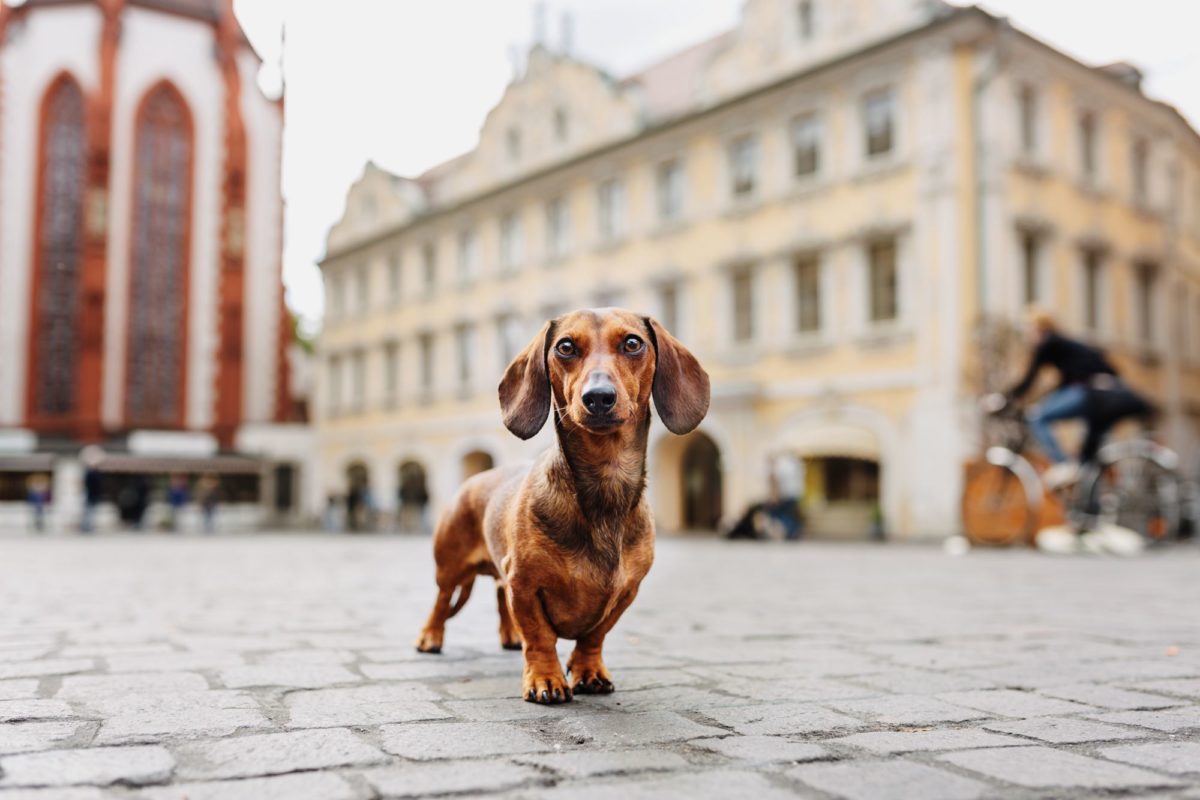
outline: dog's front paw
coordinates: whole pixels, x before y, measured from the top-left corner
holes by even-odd
[[[522,696],[526,701],[544,704],[554,704],[571,701],[573,696],[561,669],[549,670],[526,669],[523,682]]]
[[[580,694],[611,694],[615,689],[611,676],[600,658],[591,659],[573,658],[568,664],[568,670],[572,676],[574,692]]]
[[[443,632],[429,629],[424,629],[416,643],[416,648],[419,652],[433,654],[438,654],[442,651],[443,637]]]

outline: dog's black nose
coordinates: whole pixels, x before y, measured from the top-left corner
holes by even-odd
[[[616,402],[617,394],[615,387],[610,384],[602,384],[588,389],[582,396],[583,403],[589,412],[593,414],[606,413],[612,410]]]

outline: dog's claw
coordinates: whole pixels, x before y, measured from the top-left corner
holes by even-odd
[[[549,694],[547,690],[543,689],[541,692],[540,698],[543,703],[549,703]]]

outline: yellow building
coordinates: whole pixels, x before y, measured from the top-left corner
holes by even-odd
[[[412,180],[367,165],[329,237],[324,269],[328,315],[319,346],[318,450],[322,489],[334,495],[358,484],[386,516],[404,495],[411,516],[425,493],[440,508],[465,475],[489,465],[523,458],[552,442],[550,427],[531,443],[519,442],[502,428],[494,386],[503,367],[547,318],[574,307],[618,305],[651,312],[693,349],[715,379],[712,412],[698,432],[681,440],[656,423],[651,435],[650,491],[662,529],[708,528],[767,495],[769,473],[800,458],[809,517],[817,533],[864,536],[878,514],[890,538],[930,536],[957,531],[964,464],[978,453],[976,328],[982,318],[1017,320],[1030,300],[1057,308],[1065,326],[1096,338],[1165,407],[1168,438],[1192,463],[1200,433],[1200,138],[1174,109],[1142,95],[1134,68],[1085,66],[981,10],[899,0],[748,0],[738,27],[623,80],[539,45],[485,121],[477,149]]]

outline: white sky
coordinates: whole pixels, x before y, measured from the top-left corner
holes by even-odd
[[[486,112],[498,101],[512,73],[510,52],[515,45],[523,52],[532,38],[535,0],[236,0],[236,11],[249,37],[270,67],[279,61],[281,25],[286,22],[286,115],[283,188],[287,204],[284,265],[289,305],[303,316],[309,329],[317,327],[324,304],[316,261],[323,255],[325,233],[341,214],[345,193],[369,158],[396,174],[412,175],[473,147]],[[1200,23],[1200,2],[1169,0],[994,0],[984,7],[1089,64],[1128,59],[1145,69],[1147,93],[1176,105],[1193,121],[1200,120],[1200,49],[1194,42]],[[545,15],[546,40],[554,47],[560,42],[560,17],[565,10],[573,14],[574,53],[620,76],[736,23],[740,0],[548,0]]]

